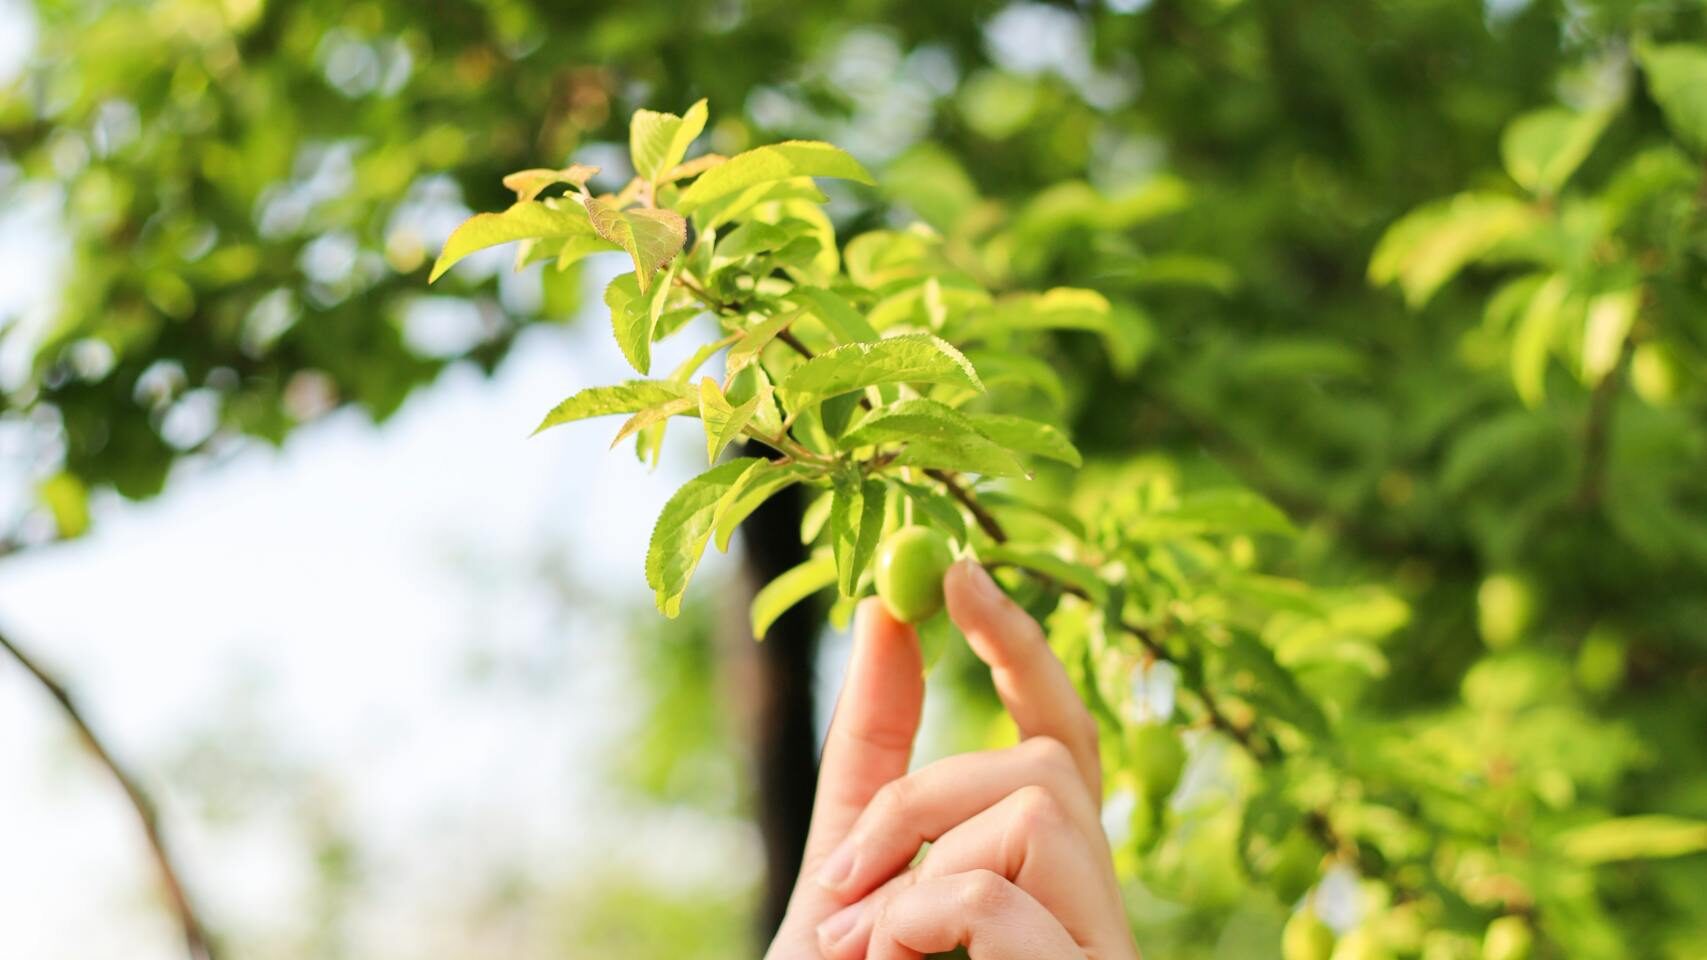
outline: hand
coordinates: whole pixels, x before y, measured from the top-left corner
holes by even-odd
[[[820,782],[804,863],[785,921],[767,956],[771,960],[909,960],[966,946],[974,960],[1137,960],[1100,819],[1101,779],[1096,726],[1045,640],[1042,630],[974,562],[961,561],[944,578],[949,615],[991,670],[996,688],[1024,738],[1011,749],[952,757],[906,773],[923,701],[923,671],[915,634],[871,599],[860,604],[848,677],[825,747]],[[908,869],[921,846],[931,843],[921,863]]]

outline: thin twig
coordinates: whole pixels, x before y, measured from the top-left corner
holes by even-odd
[[[123,769],[86,721],[65,687],[10,639],[0,632],[0,646],[57,702],[85,746],[119,784],[140,821],[169,902],[179,924],[191,960],[215,960],[217,954],[167,848],[155,807],[140,785]]]

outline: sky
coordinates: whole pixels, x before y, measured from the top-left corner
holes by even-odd
[[[523,863],[547,881],[584,858],[621,856],[674,882],[757,875],[756,843],[747,826],[662,812],[643,823],[602,783],[611,752],[639,719],[621,611],[651,606],[641,571],[655,511],[705,454],[697,430],[676,429],[659,473],[649,473],[627,450],[607,451],[610,421],[570,425],[532,439],[527,434],[546,409],[579,387],[621,379],[626,368],[601,316],[563,328],[530,330],[492,379],[455,367],[380,428],[344,412],[298,431],[281,450],[251,447],[229,461],[181,469],[162,498],[142,504],[99,500],[93,535],[0,563],[0,623],[73,685],[93,724],[158,795],[209,911],[232,927],[257,932],[304,922],[278,915],[307,896],[309,839],[299,835],[302,794],[337,811],[385,871],[386,902],[360,905],[364,925],[389,956],[438,956],[424,908],[485,866]],[[48,960],[179,957],[182,949],[145,896],[153,881],[131,815],[101,771],[72,746],[61,715],[15,668],[0,668],[0,923],[10,955]],[[249,774],[257,793],[230,801],[245,813],[235,825],[203,810],[186,744],[258,744],[248,762],[272,765]],[[713,552],[701,572],[700,603],[728,562]],[[586,598],[565,603],[560,580],[539,571],[550,560]],[[605,838],[616,832],[641,838],[614,853]],[[665,344],[664,365],[689,342]]]

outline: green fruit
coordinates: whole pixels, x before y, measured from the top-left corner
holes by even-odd
[[[1282,938],[1282,960],[1330,960],[1334,950],[1335,934],[1308,906],[1293,914],[1285,926]]]
[[[877,592],[892,615],[903,623],[918,623],[936,614],[943,607],[943,578],[954,558],[947,539],[937,531],[922,526],[910,526],[892,533],[879,545],[875,566],[875,580]]]
[[[1534,937],[1530,927],[1521,916],[1503,916],[1492,922],[1486,931],[1482,952],[1483,960],[1527,960],[1531,955]]]
[[[1133,773],[1144,796],[1158,804],[1172,793],[1178,785],[1186,760],[1186,751],[1177,730],[1165,723],[1147,722],[1134,727],[1130,734],[1129,746]]]

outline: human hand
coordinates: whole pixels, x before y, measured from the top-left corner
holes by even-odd
[[[862,603],[856,616],[855,645],[844,690],[828,735],[802,874],[768,960],[822,957],[826,960],[899,960],[966,947],[974,960],[1136,960],[1138,952],[1130,934],[1100,819],[1101,779],[1096,726],[1038,627],[974,562],[961,561],[944,578],[949,615],[991,670],[996,688],[1022,734],[1023,743],[1010,749],[950,757],[908,775],[907,767],[923,701],[922,665],[915,634],[872,599]],[[927,841],[932,847],[918,866],[908,866]]]

